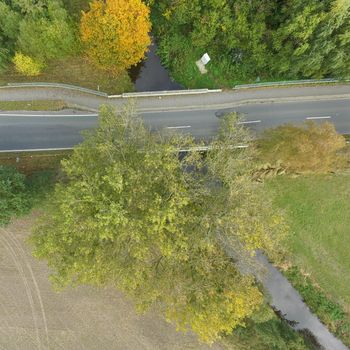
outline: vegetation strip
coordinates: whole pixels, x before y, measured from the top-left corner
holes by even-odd
[[[307,275],[303,275],[298,267],[294,266],[284,271],[283,272],[293,286],[300,294],[313,313],[327,326],[332,333],[344,342],[348,346],[350,346],[350,314],[344,311],[341,305],[331,300]]]
[[[32,100],[30,101],[0,101],[0,110],[7,111],[23,111],[21,110],[30,111],[59,111],[69,107],[63,100]]]
[[[17,170],[25,174],[29,175],[39,171],[51,170],[56,172],[60,168],[60,164],[62,160],[68,157],[73,152],[70,150],[64,150],[60,151],[54,150],[56,151],[22,152],[13,152],[0,153],[0,165],[3,165],[15,167]]]

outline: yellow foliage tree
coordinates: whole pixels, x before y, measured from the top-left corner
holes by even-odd
[[[30,57],[18,52],[17,51],[13,59],[13,62],[17,71],[27,76],[35,76],[39,75],[44,66],[41,62],[35,60]]]
[[[95,0],[90,3],[90,9],[87,13],[82,12],[81,25],[81,39],[85,46],[88,57],[98,66],[116,73],[128,68],[140,62],[144,57],[150,42],[149,34],[151,27],[149,16],[150,10],[141,0],[106,0],[105,2],[100,0]]]

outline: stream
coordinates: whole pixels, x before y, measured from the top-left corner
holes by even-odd
[[[181,85],[171,79],[170,75],[166,68],[162,67],[160,58],[156,54],[157,46],[153,39],[151,44],[144,60],[136,66],[132,67],[129,71],[129,75],[134,84],[135,90],[136,92],[155,91],[176,90],[180,90],[185,89]]]

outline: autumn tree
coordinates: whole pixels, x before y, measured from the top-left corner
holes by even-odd
[[[174,321],[180,329],[192,329],[205,341],[212,341],[241,324],[262,306],[264,298],[252,276],[240,272],[242,261],[260,248],[270,255],[276,252],[284,226],[278,213],[266,215],[269,205],[262,193],[258,194],[258,184],[252,182],[250,176],[253,147],[242,149],[234,146],[250,141],[249,133],[238,124],[235,116],[225,118],[221,132],[213,144],[212,154],[205,158],[193,149],[180,161],[178,154],[178,148],[192,148],[195,144],[191,137],[150,132],[129,106],[117,113],[109,107],[101,107],[98,130],[88,134],[82,144],[75,147],[72,157],[63,162],[64,180],[57,186],[46,213],[32,235],[35,257],[47,260],[53,272],[51,279],[58,288],[73,284],[114,285],[133,299],[141,310],[147,310],[151,305],[159,307],[168,320]]]
[[[95,0],[90,3],[90,10],[82,14],[81,23],[81,38],[86,48],[86,53],[91,60],[93,62],[100,67],[111,71],[118,72],[124,69],[129,68],[142,60],[150,43],[149,33],[151,28],[149,17],[149,8],[140,0]]]
[[[344,159],[339,152],[346,144],[345,138],[336,132],[334,125],[330,123],[317,124],[314,122],[308,122],[300,126],[289,124],[283,125],[266,130],[259,141],[260,159],[264,162],[268,162],[272,164],[279,162],[286,167],[289,172],[315,172],[322,173],[336,170],[338,167],[344,164]]]

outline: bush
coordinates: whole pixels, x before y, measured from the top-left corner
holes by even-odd
[[[29,210],[30,204],[25,184],[25,176],[19,173],[15,168],[6,166],[0,166],[0,226],[8,224],[10,221],[11,217],[16,216],[23,214]]]
[[[224,338],[223,343],[227,346],[227,350],[234,348],[235,349],[248,350],[252,349],[257,350],[264,350],[268,349],[281,350],[299,350],[316,349],[310,342],[305,339],[302,334],[292,329],[285,320],[274,316],[269,320],[259,323],[257,322],[247,321],[245,327],[239,327],[228,337]]]
[[[30,57],[18,52],[14,55],[13,62],[14,63],[17,71],[27,76],[35,76],[39,75],[44,66],[42,63],[35,60]]]
[[[289,124],[266,130],[258,142],[260,153],[260,160],[264,163],[268,163],[275,164],[279,161],[290,172],[305,172],[326,173],[336,170],[343,165],[344,157],[337,152],[346,146],[346,142],[344,137],[336,132],[334,125],[330,123],[324,123],[320,125],[313,122],[308,122],[301,126],[297,126]]]

